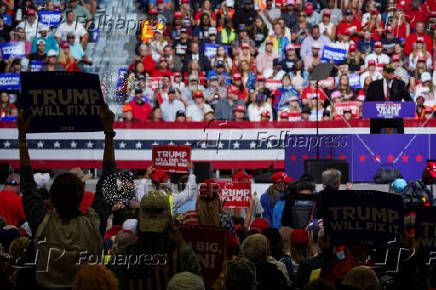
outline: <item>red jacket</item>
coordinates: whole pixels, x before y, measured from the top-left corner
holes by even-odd
[[[6,220],[8,225],[13,225],[17,226],[22,219],[26,219],[22,203],[22,197],[16,193],[12,191],[0,191],[0,215]]]
[[[349,24],[344,20],[340,22],[337,28],[337,35],[340,35],[345,34],[345,30],[346,32],[347,30],[351,32],[357,31],[361,31],[361,27],[362,28],[361,24],[358,20],[354,20]],[[360,39],[358,36],[353,36],[352,39],[356,44]]]
[[[411,34],[406,38],[404,46],[404,52],[407,56],[408,55],[412,52],[414,47],[413,46],[417,39],[417,33],[412,33],[414,34]],[[427,51],[433,54],[433,42],[432,37],[425,33],[424,33],[420,36],[423,37],[424,37],[424,41],[426,46]]]
[[[146,102],[145,102],[141,105],[136,104],[136,103],[134,100],[128,104],[132,107],[133,118],[135,118],[141,121],[142,122],[146,122],[149,118],[151,114],[152,108],[150,104]]]
[[[405,20],[409,22],[410,23],[410,27],[411,29],[415,29],[416,27],[416,23],[419,21],[423,21],[425,24],[429,19],[429,14],[427,8],[425,4],[421,4],[419,8],[416,10],[412,10],[410,6],[405,9]]]
[[[94,194],[90,192],[86,191],[85,191],[81,202],[80,205],[80,211],[83,213],[81,214],[85,214],[89,206],[91,206],[92,203],[94,199]]]
[[[144,64],[145,72],[150,73],[156,68],[156,63],[150,55],[146,55],[142,60],[143,66]],[[133,71],[134,69],[136,60],[134,61],[133,61],[131,65],[128,67],[129,71]]]
[[[157,69],[155,71],[154,69],[150,76],[153,77],[162,77],[166,75],[170,76],[170,77],[174,75],[173,71],[169,70],[167,70],[163,72],[161,70]]]

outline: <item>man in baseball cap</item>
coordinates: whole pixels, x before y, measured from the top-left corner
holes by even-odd
[[[237,121],[244,121],[245,113],[245,106],[241,104],[235,106],[233,112],[234,116],[234,120]]]
[[[383,52],[383,46],[382,42],[378,41],[373,44],[374,49],[373,53],[369,54],[365,57],[365,62],[366,68],[368,65],[368,61],[370,60],[374,60],[378,63],[376,64],[389,64],[390,62],[390,58],[384,53]]]

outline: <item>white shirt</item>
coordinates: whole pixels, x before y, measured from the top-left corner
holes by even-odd
[[[369,71],[366,71],[360,75],[360,87],[363,88],[364,86],[364,82],[366,78],[370,76]],[[382,78],[383,77],[381,73],[377,71],[373,74],[371,81],[374,81]]]
[[[371,60],[375,60],[377,64],[388,64],[390,63],[390,59],[387,55],[383,53],[379,55],[374,54],[376,53],[370,53],[372,54],[368,54],[365,58],[365,67],[368,67],[368,61]]]
[[[327,31],[331,36],[333,25],[334,27],[334,24],[330,22],[327,26],[323,23],[322,22],[319,24],[320,32],[323,36],[325,31]]]
[[[384,77],[383,82],[383,89],[385,98],[385,100],[387,95],[390,99],[390,95],[387,90],[388,84],[387,78],[386,80]],[[390,80],[389,83],[389,88],[393,87],[392,86],[392,80]]]
[[[270,115],[270,121],[272,121],[272,106],[265,102],[260,108],[258,107],[256,103],[253,103],[248,106],[248,116],[250,121],[261,121],[261,113],[264,111],[268,111]]]
[[[185,107],[183,103],[179,100],[174,100],[171,104],[168,100],[161,104],[162,116],[164,121],[175,121],[177,111],[182,110],[180,111],[185,111]]]
[[[272,68],[264,71],[263,76],[268,79],[269,78],[271,78],[275,80],[282,80],[283,76],[287,73],[283,70],[280,70],[273,78],[273,70]]]
[[[197,105],[196,104],[192,104],[187,107],[186,113],[186,117],[191,117],[192,119],[192,121],[196,121],[196,122],[205,120],[204,119],[204,112],[210,110],[212,110],[211,109],[210,105],[206,104],[204,104],[204,106],[203,110]]]
[[[17,27],[18,28],[22,28],[25,32],[26,41],[32,42],[33,38],[37,37],[38,30],[37,27],[38,20],[36,18],[32,26],[27,20],[20,23]]]
[[[75,37],[75,42],[80,42],[80,38],[87,34],[87,32],[82,24],[74,22],[70,25],[69,25],[65,22],[60,24],[55,33],[55,37],[57,37],[61,38],[61,41],[66,41],[67,39],[67,34],[71,32],[74,33]]]

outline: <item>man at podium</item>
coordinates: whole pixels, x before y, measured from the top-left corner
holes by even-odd
[[[401,79],[394,78],[395,67],[391,64],[385,64],[383,68],[383,78],[370,83],[365,101],[412,101],[405,84]],[[380,134],[383,127],[385,133],[395,133],[395,128],[397,133],[404,134],[404,123],[403,119],[370,119],[370,130],[371,134]]]

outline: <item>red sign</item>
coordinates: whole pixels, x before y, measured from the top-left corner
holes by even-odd
[[[353,118],[359,118],[359,103],[355,101],[344,101],[346,102],[335,103],[334,105],[335,111],[337,116],[343,116],[343,112],[347,110],[351,110],[351,111]]]
[[[222,271],[224,261],[224,257],[226,254],[226,238],[227,236],[226,229],[222,228],[201,226],[187,227],[189,226],[183,226],[178,229],[182,235],[184,240],[191,246],[194,253],[198,256],[202,269],[202,276],[209,288],[219,276]]]
[[[289,112],[288,115],[288,120],[291,121],[301,121],[301,112]]]
[[[276,90],[282,86],[281,80],[269,79],[267,79],[266,82],[266,87],[271,90],[272,93],[275,93]]]
[[[187,145],[153,145],[152,148],[152,156],[153,166],[157,169],[170,172],[184,173],[187,172],[187,168],[191,158],[191,146]]]
[[[330,89],[336,88],[335,87],[335,78],[333,77],[329,77],[329,78],[322,80],[319,81],[319,87]]]

